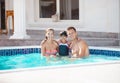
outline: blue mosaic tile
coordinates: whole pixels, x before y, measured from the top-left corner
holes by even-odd
[[[36,53],[41,53],[41,49],[39,48],[27,48],[23,49],[10,49],[4,50],[0,50],[0,56],[9,56],[21,54],[25,54]],[[120,51],[113,51],[107,50],[93,49],[89,49],[90,53],[90,54],[101,55],[111,56],[115,56],[120,57]]]
[[[0,56],[10,56],[14,55],[23,54],[36,53],[40,53],[40,49],[38,48],[27,48],[23,49],[10,49],[4,50],[0,50]]]
[[[111,56],[115,56],[120,57],[120,51],[116,51],[104,50],[92,49],[88,50],[90,51],[90,54],[101,55]]]

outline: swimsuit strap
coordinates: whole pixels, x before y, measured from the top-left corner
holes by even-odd
[[[58,45],[63,45],[68,46],[68,44],[66,43],[61,43]]]

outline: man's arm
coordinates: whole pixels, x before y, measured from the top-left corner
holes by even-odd
[[[77,57],[85,57],[89,55],[89,51],[88,46],[86,42],[82,40],[82,41],[79,42],[79,47],[78,45],[79,49],[79,56]]]

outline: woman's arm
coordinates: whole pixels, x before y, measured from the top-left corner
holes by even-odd
[[[58,41],[54,40],[56,47],[57,52],[59,52],[59,45]]]
[[[41,53],[44,57],[45,55],[45,45],[42,45],[41,48]]]
[[[45,49],[46,51],[45,46],[45,41],[47,40],[43,40],[40,45],[41,47],[41,53],[44,57],[45,55]]]

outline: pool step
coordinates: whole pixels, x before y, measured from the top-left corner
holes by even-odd
[[[118,39],[118,34],[116,33],[111,33],[95,32],[82,32],[78,31],[78,36],[85,40],[87,41],[85,42],[87,42],[89,46],[120,46],[120,39]],[[0,46],[27,46],[36,45],[40,45],[40,43],[45,37],[45,31],[41,30],[27,30],[27,34],[30,35],[31,38],[29,39],[9,39],[9,38],[12,34],[9,33],[8,35],[2,34],[0,36]],[[59,37],[59,35],[60,31],[55,31],[55,39],[58,39]]]
[[[1,40],[0,41],[0,47],[3,46],[29,46],[36,45],[40,45],[40,42],[43,40],[41,39],[22,39],[24,40],[19,39],[15,40],[17,39],[3,39]],[[111,39],[107,38],[109,39],[94,39],[88,38],[90,39],[87,38],[83,39],[87,41],[85,42],[87,42],[89,46],[119,46],[119,44],[120,40]]]

